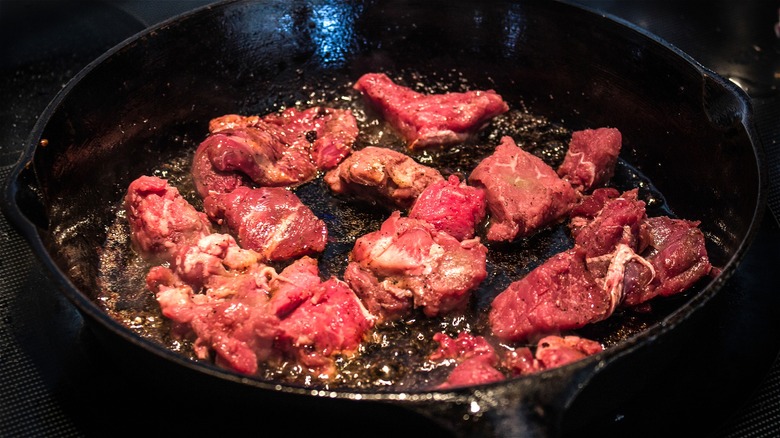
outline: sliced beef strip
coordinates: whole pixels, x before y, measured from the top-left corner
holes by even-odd
[[[484,218],[486,214],[486,204],[485,191],[480,188],[468,186],[465,181],[460,181],[457,175],[450,175],[447,180],[437,181],[427,186],[416,200],[409,212],[410,218],[423,220],[433,225],[437,230],[446,232],[459,240],[469,239],[475,236],[476,227]]]
[[[436,145],[446,145],[462,142],[482,128],[494,117],[508,111],[509,107],[498,94],[492,90],[482,91],[455,92],[440,94],[423,94],[395,83],[386,75],[381,73],[368,73],[359,78],[353,87],[362,93],[365,97],[404,138],[410,149],[418,149]]]
[[[555,171],[539,158],[517,146],[511,137],[505,136],[492,154],[479,163],[469,176],[468,181],[472,186],[485,188],[490,222],[487,232],[487,239],[493,241],[510,241],[518,237],[527,237],[544,227],[564,219],[578,199],[578,195],[569,183],[559,178]]]
[[[266,261],[286,261],[306,255],[312,255],[322,252],[326,246],[328,233],[325,222],[317,217],[292,191],[279,187],[264,187],[252,189],[243,185],[228,193],[210,195],[204,201],[204,208],[209,218],[219,223],[224,223],[238,239],[242,247],[254,250],[261,254]]]
[[[618,129],[605,127],[596,129],[589,129],[573,132],[562,164],[558,167],[557,172],[560,177],[571,184],[574,189],[580,192],[588,192],[603,186],[612,178],[622,145],[622,134]]]
[[[408,209],[428,185],[445,179],[438,170],[418,163],[408,155],[385,148],[369,146],[352,153],[336,167],[325,174],[324,179],[334,193],[377,204],[391,210],[398,208]]]
[[[197,191],[204,198],[210,194],[226,193],[249,180],[260,186],[295,186],[309,181],[316,177],[319,171],[333,168],[352,151],[352,146],[358,134],[357,122],[351,111],[325,107],[313,107],[303,110],[294,108],[261,117],[229,114],[211,120],[209,126],[210,134],[198,147],[193,161],[192,172]]]
[[[421,308],[425,315],[430,317],[464,310],[471,293],[487,276],[486,265],[487,248],[479,242],[478,238],[460,241],[446,233],[438,231],[431,225],[424,221],[402,217],[399,211],[394,211],[378,230],[358,238],[350,255],[351,259],[343,278],[358,294],[371,312],[386,320],[398,318],[413,308]]]

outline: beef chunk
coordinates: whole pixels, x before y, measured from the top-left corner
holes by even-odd
[[[518,147],[510,137],[505,136],[497,147],[494,153],[480,162],[472,172],[468,180],[471,185],[485,188],[490,222],[487,235],[488,240],[497,241],[510,241],[518,237],[527,237],[542,228],[563,219],[577,200],[577,194],[569,184],[558,177],[554,170],[540,159]]]
[[[410,157],[402,153],[385,148],[369,146],[355,152],[336,167],[326,173],[324,179],[334,193],[353,197],[362,200],[379,204],[390,209],[401,208],[405,209],[409,208],[426,187],[433,183],[444,179],[438,170],[419,164]]]
[[[433,225],[437,230],[445,232],[460,240],[474,238],[476,225],[483,220],[486,214],[485,193],[483,189],[466,185],[465,181],[461,182],[456,175],[451,175],[447,180],[438,181],[431,184],[422,192],[413,205],[409,213],[410,218],[423,220]]]
[[[278,187],[264,187],[253,189],[243,186],[228,193],[209,196],[204,200],[204,208],[211,219],[225,224],[238,238],[239,243],[245,248],[257,251],[268,261],[281,261],[322,252],[327,242],[327,229],[325,223],[317,217],[292,191]]]
[[[514,282],[493,300],[489,314],[489,322],[495,336],[502,341],[523,341],[534,335],[555,333],[560,331],[581,328],[587,324],[603,320],[610,316],[614,305],[612,299],[587,269],[583,251],[570,250],[554,255],[521,279]]]
[[[577,221],[582,225],[571,232],[575,238],[575,244],[584,250],[587,258],[595,263],[597,258],[614,252],[619,243],[626,245],[634,251],[639,252],[641,248],[640,235],[643,229],[646,216],[645,203],[638,199],[638,191],[635,189],[625,192],[618,196],[605,201],[601,209],[591,219]],[[595,269],[590,265],[591,270]]]
[[[400,212],[396,211],[382,225],[380,230],[362,236],[355,243],[344,278],[362,299],[370,311],[384,319],[397,318],[413,307],[422,309],[425,315],[434,316],[464,310],[470,296],[469,292],[476,288],[486,277],[486,247],[476,238],[461,242],[446,233],[438,231],[431,225],[424,221],[400,217]]]
[[[641,255],[650,265],[633,262],[626,266],[624,283],[625,293],[624,305],[631,306],[641,304],[657,296],[668,296],[683,292],[709,273],[713,269],[707,254],[704,233],[698,228],[699,222],[661,216],[648,218],[643,236],[648,248]]]
[[[297,362],[313,370],[318,374],[332,376],[335,371],[334,359],[337,355],[350,356],[356,353],[360,345],[376,320],[368,312],[348,285],[334,276],[312,288],[310,298],[305,300],[281,320],[280,327],[281,332],[275,344],[289,356],[295,358]]]
[[[168,185],[166,180],[150,176],[141,176],[132,182],[129,186],[124,199],[124,205],[130,227],[130,234],[134,247],[145,257],[169,262],[174,258],[180,247],[189,245],[212,232],[211,225],[208,219],[203,213],[199,212],[182,197],[177,189]]]
[[[599,128],[597,129],[589,129],[573,132],[564,160],[557,172],[560,177],[571,184],[576,191],[585,192],[604,186],[612,178],[622,144],[622,135],[618,129],[612,128]]]
[[[163,314],[175,323],[177,332],[182,336],[195,335],[194,349],[199,358],[208,359],[214,351],[217,364],[242,373],[252,374],[257,371],[258,361],[265,361],[277,355],[272,345],[279,332],[277,318],[266,309],[269,297],[268,283],[275,275],[275,271],[259,262],[253,252],[239,248],[234,239],[228,235],[210,235],[203,238],[195,245],[181,249],[176,263],[170,268],[159,266],[152,268],[147,276],[147,287],[155,293]]]
[[[193,161],[192,172],[198,193],[204,198],[210,194],[226,193],[245,183],[247,179],[261,186],[293,186],[313,180],[319,170],[328,170],[335,166],[351,152],[351,147],[358,134],[357,122],[350,111],[323,107],[314,107],[304,110],[291,108],[279,114],[270,114],[263,117],[254,116],[226,115],[210,121],[210,135],[199,145]]]
[[[508,111],[508,106],[501,97],[492,90],[484,91],[471,91],[463,93],[451,93],[426,95],[396,84],[387,75],[376,73],[368,73],[359,78],[354,87],[363,93],[366,98],[405,139],[411,149],[461,142],[483,127],[494,117]]]
[[[439,347],[429,356],[429,360],[434,362],[446,360],[453,361],[457,364],[447,377],[445,382],[438,386],[440,389],[488,383],[505,380],[504,374],[497,369],[499,362],[499,356],[485,338],[465,332],[460,332],[455,339],[443,333],[434,334],[434,340],[439,343]]]
[[[503,365],[514,376],[530,374],[544,370],[559,367],[571,363],[602,351],[603,347],[600,343],[588,339],[575,336],[566,336],[562,337],[552,335],[540,339],[535,346],[535,353],[528,347],[522,347],[512,350],[505,356]]]
[[[289,265],[280,273],[269,282],[269,286],[272,291],[272,295],[270,303],[272,313],[280,318],[284,318],[306,300],[312,296],[316,287],[322,282],[319,276],[317,260],[307,256],[304,256]]]

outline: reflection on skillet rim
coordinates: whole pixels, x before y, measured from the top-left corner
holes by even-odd
[[[161,349],[134,335],[104,313],[70,280],[70,276],[57,264],[40,234],[28,221],[28,217],[38,224],[42,224],[43,211],[26,214],[15,211],[15,205],[4,205],[10,218],[23,228],[34,249],[65,293],[87,317],[96,320],[102,326],[125,341],[180,365],[222,378],[266,389],[327,397],[367,399],[394,399],[415,398],[414,394],[419,392],[422,398],[430,397],[430,389],[391,394],[377,394],[348,391],[318,391],[286,385],[280,385],[239,376],[209,364],[193,363],[172,352]],[[10,179],[11,183],[8,189],[8,202],[17,202],[23,207],[36,204],[34,198],[43,198],[42,204],[46,206],[46,186],[36,190],[37,179],[30,164],[35,154],[35,169],[48,163],[38,163],[37,148],[50,120],[80,83],[103,63],[110,63],[114,55],[145,40],[161,39],[169,26],[174,27],[185,17],[193,19],[202,11],[197,11],[162,24],[127,41],[103,56],[77,75],[49,106],[36,124],[20,163]],[[686,304],[643,332],[626,340],[604,352],[559,370],[543,371],[543,375],[520,378],[517,380],[547,380],[553,375],[571,376],[573,370],[607,366],[610,362],[628,354],[644,342],[662,336],[689,315],[706,304],[733,272],[756,232],[751,227],[723,267],[723,271],[716,279],[712,280]],[[741,90],[700,66],[678,50],[671,48],[672,52],[717,88],[722,88],[733,94],[742,107],[735,110],[752,144],[757,145],[757,138],[751,125],[750,113]],[[658,44],[665,45],[662,41],[634,26],[611,17],[604,17],[630,29],[642,37]],[[765,191],[760,186],[751,222],[757,223],[763,208]],[[760,151],[756,149],[760,185],[766,184]],[[439,394],[443,398],[467,396],[466,389]],[[500,383],[487,386],[495,388],[502,387]]]

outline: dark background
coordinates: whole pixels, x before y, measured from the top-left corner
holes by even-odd
[[[242,399],[187,400],[130,378],[112,358],[107,356],[72,306],[56,292],[22,238],[0,216],[0,436],[72,436],[135,435],[165,432],[194,436],[242,430],[247,423],[257,433],[270,433],[273,418],[266,418],[253,406],[242,406]],[[737,286],[727,290],[706,322],[712,326],[712,336],[697,342],[677,358],[675,367],[622,406],[593,420],[579,435],[630,436],[778,437],[780,426],[780,231],[771,210],[766,216],[759,235],[733,281]],[[211,3],[203,0],[45,1],[0,0],[0,180],[4,183],[40,113],[60,89],[85,65],[128,37],[178,14]],[[766,149],[771,179],[780,181],[780,48],[780,1],[705,1],[576,1],[644,28],[690,54],[698,62],[740,85],[752,97],[756,127]],[[773,182],[769,195],[771,208],[780,213],[778,183]],[[323,431],[339,432],[339,425],[323,425]],[[302,425],[286,424],[287,433],[294,433]]]

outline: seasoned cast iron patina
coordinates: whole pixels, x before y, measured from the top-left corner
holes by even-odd
[[[764,207],[764,167],[746,96],[737,88],[661,40],[619,20],[560,2],[406,2],[313,0],[305,2],[227,2],[178,17],[133,38],[101,57],[73,79],[42,115],[6,191],[5,212],[26,237],[63,290],[111,351],[133,357],[135,370],[154,369],[166,386],[194,379],[214,392],[251,392],[264,406],[307,406],[345,421],[362,411],[367,416],[422,414],[458,436],[555,435],[575,427],[601,408],[620,402],[639,382],[635,375],[659,372],[695,328],[693,316],[724,286],[751,242]],[[488,278],[475,294],[471,313],[467,319],[416,320],[379,331],[391,348],[368,347],[360,359],[343,365],[338,379],[331,384],[312,386],[283,370],[270,370],[250,378],[189,358],[187,346],[172,342],[142,279],[147,267],[130,250],[120,202],[129,183],[143,173],[166,177],[198,206],[187,172],[193,149],[206,136],[208,120],[227,113],[264,114],[288,107],[326,104],[354,110],[362,129],[356,147],[375,144],[402,150],[402,146],[349,86],[366,72],[384,72],[419,91],[434,92],[494,89],[509,103],[511,111],[497,119],[473,141],[453,150],[412,152],[417,161],[464,175],[507,134],[554,167],[560,164],[571,130],[609,126],[620,128],[624,141],[614,185],[621,189],[638,187],[651,215],[666,214],[702,222],[712,263],[723,271],[679,297],[656,302],[650,314],[623,312],[579,332],[604,343],[606,351],[570,365],[498,383],[443,391],[431,389],[445,370],[423,373],[416,367],[432,345],[415,340],[443,329],[482,328],[487,307],[498,291],[571,243],[563,225],[510,244],[490,245]],[[319,260],[322,275],[341,275],[355,237],[378,228],[387,213],[331,196],[320,178],[297,189],[298,196],[326,221],[333,241]]]

